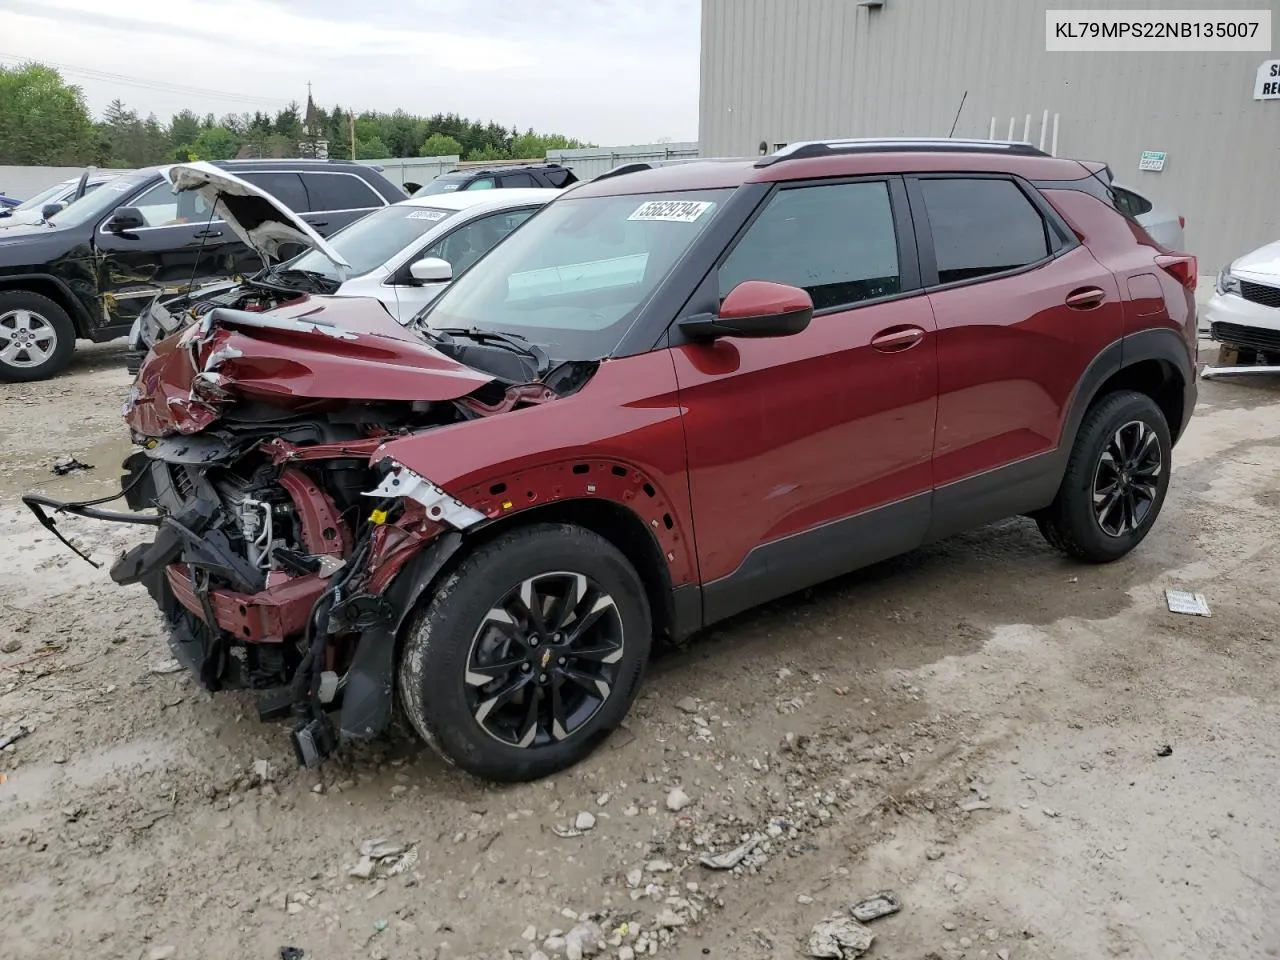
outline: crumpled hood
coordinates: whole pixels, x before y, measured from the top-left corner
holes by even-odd
[[[123,411],[128,425],[140,435],[155,437],[199,433],[221,417],[227,407],[242,399],[268,402],[285,407],[335,405],[366,401],[445,401],[459,399],[495,379],[444,355],[392,318],[376,299],[312,296],[292,305],[261,313],[216,308],[181,333],[159,341],[145,360]]]
[[[332,262],[344,279],[351,265],[308,224],[281,202],[258,187],[214,165],[203,162],[172,165],[163,172],[177,192],[194,191],[214,208],[215,216],[222,218],[232,230],[267,262],[280,260],[279,251],[282,245],[299,244],[317,251]]]
[[[1235,260],[1231,266],[1232,272],[1252,274],[1264,277],[1280,277],[1280,240],[1266,245]]]

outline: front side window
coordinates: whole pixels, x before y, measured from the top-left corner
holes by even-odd
[[[456,211],[406,204],[397,204],[373,212],[338,231],[328,238],[328,243],[351,265],[350,276],[359,276],[385,264],[435,227],[455,215]],[[336,268],[329,259],[317,251],[311,250],[282,265],[282,269],[293,269],[319,273],[334,280],[339,280]]]
[[[887,183],[878,181],[782,189],[774,195],[719,270],[719,293],[722,300],[736,285],[747,280],[765,280],[803,288],[811,295],[816,311],[840,307],[901,292],[901,282],[896,235]]]
[[[940,283],[960,282],[1020,268],[1044,260],[1051,251],[1048,226],[1037,209],[1013,181],[993,178],[941,178],[919,180],[929,221]]]
[[[562,360],[589,360],[609,355],[670,271],[718,214],[731,190],[709,190],[659,194],[568,198],[551,203],[448,288],[420,318],[431,327],[463,327],[515,333],[543,346],[551,357]]]
[[[479,218],[459,228],[424,251],[421,257],[433,257],[445,260],[452,265],[454,276],[459,275],[477,260],[500,242],[533,214],[533,209],[505,212]]]
[[[491,177],[483,177],[472,182],[464,189],[469,190],[485,190],[495,188],[495,180]]]
[[[200,195],[192,191],[176,193],[168,182],[161,182],[129,204],[140,212],[147,227],[174,226],[207,222],[210,218],[211,208]]]

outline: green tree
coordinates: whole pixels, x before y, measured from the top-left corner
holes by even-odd
[[[463,155],[463,145],[454,137],[441,133],[433,133],[423,142],[418,151],[418,155],[423,157]]]
[[[220,160],[234,158],[240,148],[241,143],[233,132],[225,127],[219,125],[202,129],[195,139],[193,146],[194,153],[202,160]]]
[[[512,159],[510,152],[504,147],[485,144],[478,149],[472,150],[466,154],[465,159],[470,160],[488,161]]]
[[[365,140],[357,138],[356,145],[356,159],[363,160],[383,159],[390,156],[390,147],[376,136],[371,139]],[[334,157],[340,156],[346,157],[349,152],[349,146],[347,150],[335,149],[335,144],[330,145],[330,155]]]
[[[176,147],[182,145],[189,145],[193,143],[200,130],[200,119],[189,109],[184,109],[171,118],[168,132],[170,143]]]
[[[38,64],[28,64],[12,68],[0,66],[0,164],[77,165],[91,161],[96,151],[93,125],[80,88],[64,83],[58,71]]]

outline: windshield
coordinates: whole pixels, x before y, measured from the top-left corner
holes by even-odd
[[[76,227],[102,218],[131,197],[136,190],[153,180],[154,175],[142,175],[140,176],[122,176],[102,184],[101,188],[89,193],[60,212],[55,220],[58,227]]]
[[[715,216],[731,190],[710,190],[660,194],[563,199],[552,202],[453,283],[419,318],[432,328],[469,328],[514,333],[544,347],[549,355],[560,360],[589,360],[608,355],[672,268]]]
[[[465,182],[466,177],[458,177],[440,176],[418,190],[414,195],[416,197],[457,191],[462,183]]]
[[[77,181],[64,181],[50,187],[13,208],[14,212],[33,210],[39,210],[45,203],[52,202],[65,192],[73,188]]]
[[[329,237],[328,242],[351,266],[350,276],[365,274],[385,264],[406,247],[413,243],[437,225],[454,215],[457,211],[405,204],[397,204],[377,211],[358,220]],[[319,251],[310,250],[284,264],[282,268],[319,273],[336,280],[340,279],[334,264]]]

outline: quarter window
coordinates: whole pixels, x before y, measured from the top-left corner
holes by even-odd
[[[1127,189],[1113,186],[1114,202],[1117,210],[1128,217],[1133,218],[1151,211],[1153,206],[1151,202],[1144,197]]]
[[[899,293],[902,287],[895,230],[887,183],[876,181],[785,189],[776,193],[719,270],[719,291],[721,299],[741,282],[754,279],[788,284],[808,290],[816,310],[830,309]]]
[[[1051,249],[1047,223],[1014,181],[1000,179],[940,178],[919,180],[929,221],[940,283],[960,282],[1015,269],[1045,260]]]
[[[310,210],[315,211],[333,211],[362,209],[384,206],[383,201],[364,180],[351,174],[313,173],[303,173],[306,188],[310,198]]]

